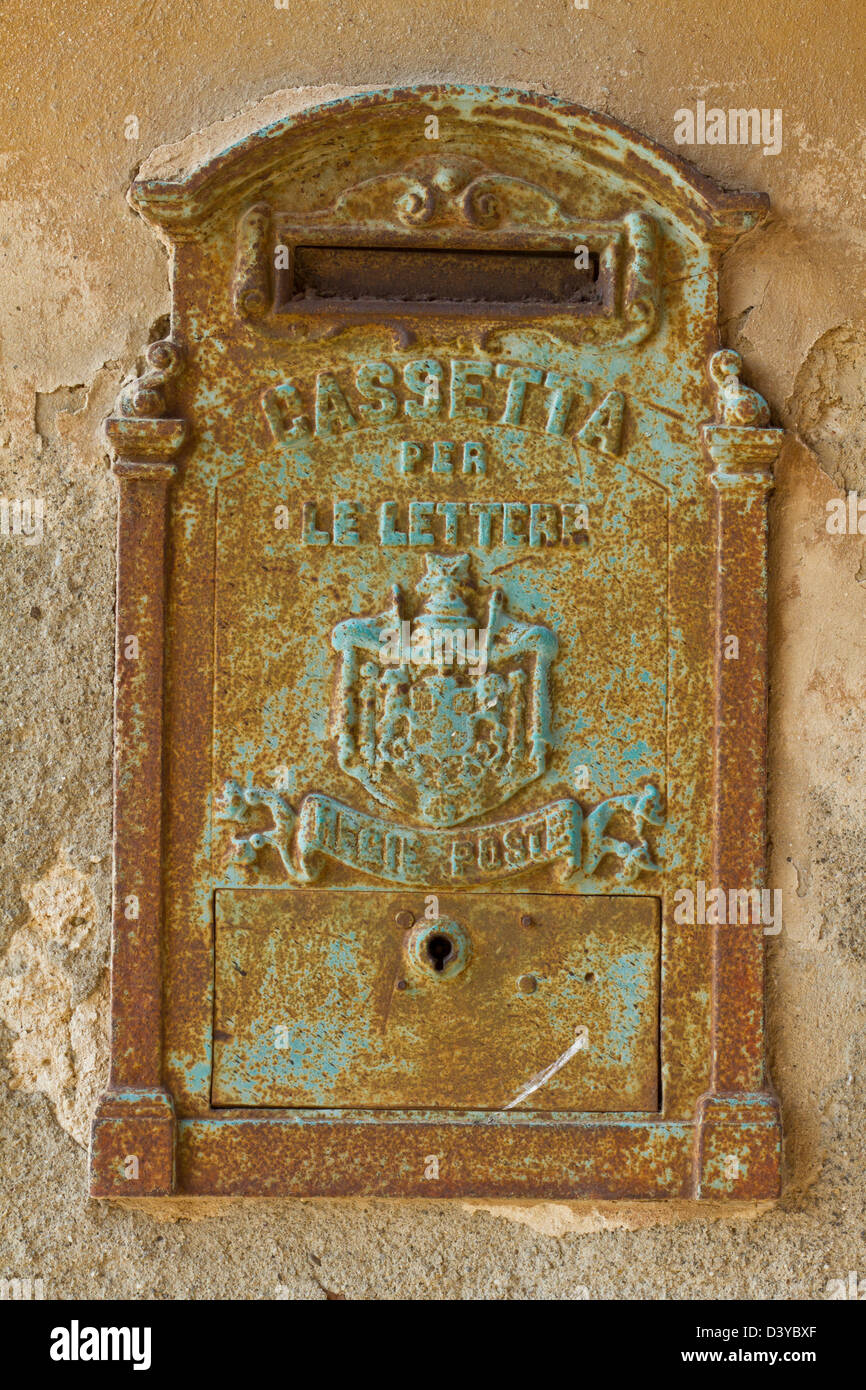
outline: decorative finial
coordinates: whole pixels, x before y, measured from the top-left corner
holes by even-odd
[[[710,358],[708,364],[708,374],[715,388],[716,400],[716,419],[719,424],[762,427],[769,424],[770,412],[767,403],[758,392],[740,383],[739,374],[742,368],[742,359],[736,351],[726,349],[715,352]]]

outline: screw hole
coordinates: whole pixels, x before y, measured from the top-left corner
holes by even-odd
[[[453,943],[450,938],[442,934],[436,934],[431,936],[426,945],[426,952],[435,972],[441,972],[455,954]]]
[[[596,974],[591,971],[586,973],[584,978],[586,983],[594,983],[596,980]]]

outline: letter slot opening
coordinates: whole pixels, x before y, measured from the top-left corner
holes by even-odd
[[[525,311],[534,307],[575,309],[583,313],[604,307],[599,253],[593,251],[539,252],[488,251],[297,245],[293,250],[287,266],[276,271],[275,300],[276,312],[314,312],[317,307],[333,309],[336,304],[421,306],[508,305]]]

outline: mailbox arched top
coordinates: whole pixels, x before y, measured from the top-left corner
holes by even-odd
[[[691,242],[723,248],[764,218],[770,204],[765,194],[726,192],[660,145],[613,119],[552,97],[524,91],[462,85],[433,85],[361,92],[296,109],[252,133],[242,133],[215,154],[200,156],[201,141],[160,148],[146,161],[129,194],[133,206],[175,241],[201,236],[214,212],[241,210],[261,200],[282,202],[299,218],[342,220],[387,234],[389,222],[404,236],[408,228],[428,244],[497,227],[503,240],[510,226],[516,235],[642,211],[679,225]],[[424,124],[431,115],[438,119],[438,135],[431,139]]]

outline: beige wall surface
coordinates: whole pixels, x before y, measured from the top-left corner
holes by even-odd
[[[827,1297],[829,1281],[866,1274],[866,1013],[866,768],[866,537],[828,534],[826,501],[866,486],[866,62],[863,0],[784,0],[752,7],[721,0],[590,0],[585,10],[568,0],[315,0],[51,0],[40,5],[4,0],[0,75],[0,496],[44,498],[44,534],[37,544],[2,535],[0,838],[0,1278],[42,1278],[46,1297],[313,1298],[644,1298]],[[770,1060],[787,1127],[783,1200],[762,1210],[548,1203],[254,1201],[141,1210],[87,1201],[87,1121],[104,1079],[110,860],[115,491],[98,426],[170,305],[165,250],[124,200],[131,175],[153,149],[243,112],[283,89],[308,85],[365,88],[445,80],[531,88],[610,114],[684,156],[726,188],[768,191],[773,215],[725,258],[721,332],[787,432],[771,513],[771,880],[784,894],[784,929],[768,943]],[[698,102],[782,112],[782,147],[674,144],[675,112]],[[286,110],[290,97],[277,95],[263,110]]]

